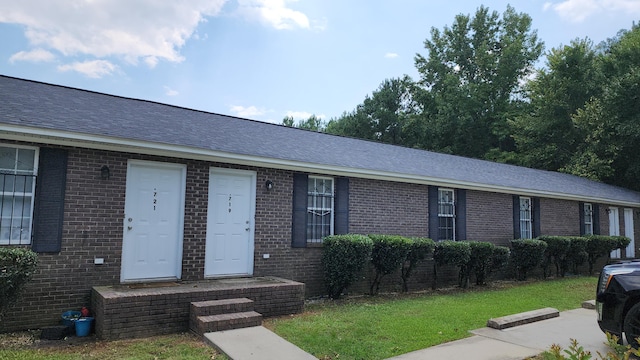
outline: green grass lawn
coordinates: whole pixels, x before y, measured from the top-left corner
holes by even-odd
[[[580,307],[582,302],[595,297],[597,277],[578,277],[556,280],[551,280],[488,288],[478,288],[466,291],[428,292],[422,295],[400,296],[395,299],[380,297],[368,297],[343,301],[329,302],[309,306],[302,315],[266,320],[265,325],[286,339],[321,359],[382,359],[469,336],[468,331],[485,326],[488,319],[551,306],[561,311]]]

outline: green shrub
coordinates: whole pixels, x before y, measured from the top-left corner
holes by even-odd
[[[598,259],[606,255],[608,258],[613,250],[625,248],[630,243],[630,239],[625,237],[618,236],[590,235],[584,236],[587,240],[586,247],[586,251],[588,255],[589,275],[592,275],[594,266]]]
[[[538,240],[544,241],[547,245],[544,255],[543,268],[545,278],[549,275],[548,268],[551,264],[555,264],[556,277],[564,277],[567,267],[567,257],[569,253],[571,242],[570,237],[560,236],[539,236]]]
[[[569,252],[567,256],[567,270],[570,268],[573,274],[579,274],[579,267],[585,263],[588,258],[588,254],[586,250],[587,244],[587,239],[584,237],[572,236],[574,237],[570,237],[570,247]]]
[[[581,346],[576,339],[570,339],[570,344],[568,349],[563,349],[559,344],[553,344],[550,349],[541,354],[542,360],[588,360],[593,358],[592,354]],[[618,337],[607,332],[606,335],[607,341],[605,344],[611,349],[604,354],[597,350],[598,360],[626,360],[640,356],[640,350],[632,348],[630,345],[624,345],[620,342]]]
[[[491,262],[491,266],[489,272],[490,275],[492,272],[500,270],[507,266],[509,262],[511,254],[509,248],[505,246],[495,246],[493,250]]]
[[[37,268],[37,256],[35,252],[25,248],[6,248],[2,247],[0,250],[0,318],[8,308],[16,302],[25,284],[30,280]]]
[[[356,280],[358,275],[369,260],[371,255],[373,243],[369,237],[363,235],[351,234],[346,235],[334,235],[323,238],[323,250],[321,260],[324,272],[324,279],[328,294],[331,298],[335,299],[339,298],[344,290]]]
[[[383,277],[399,269],[407,257],[411,248],[412,241],[405,237],[389,235],[368,235],[373,243],[371,255],[371,262],[375,270],[375,274],[370,284],[370,295],[374,295],[378,293],[380,284]]]
[[[471,250],[469,243],[464,241],[442,241],[435,244],[434,253],[434,276],[432,288],[436,290],[437,284],[437,268],[446,265],[452,265],[461,268],[467,264],[470,260]]]
[[[534,269],[542,263],[547,245],[544,241],[533,239],[518,239],[516,240],[511,240],[511,246],[512,250],[511,255],[511,259],[515,267],[517,274],[517,280],[526,280],[530,271]]]
[[[487,276],[490,270],[493,252],[495,245],[488,242],[469,241],[470,251],[471,249],[469,262],[462,273],[463,273],[461,283],[462,287],[468,287],[471,274],[474,274],[476,278],[476,285],[481,285],[485,284]]]
[[[402,267],[401,275],[403,283],[403,292],[408,292],[408,280],[412,273],[419,263],[428,257],[433,254],[435,244],[433,240],[428,238],[411,238],[410,251],[409,251]]]

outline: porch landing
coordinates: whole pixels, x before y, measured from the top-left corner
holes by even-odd
[[[290,280],[274,277],[255,277],[253,278],[234,278],[196,281],[132,284],[93,287],[92,292],[92,309],[94,313],[96,336],[101,339],[114,339],[143,337],[189,331],[190,303],[200,301],[244,298],[253,299],[255,310],[266,317],[298,313],[304,309],[304,284]]]

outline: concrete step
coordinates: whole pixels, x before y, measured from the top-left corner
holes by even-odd
[[[262,315],[254,311],[249,311],[247,312],[241,312],[233,313],[202,316],[197,317],[196,326],[192,330],[200,335],[210,332],[214,332],[235,329],[257,326],[262,326]]]
[[[234,299],[210,300],[208,301],[192,302],[190,310],[191,315],[196,317],[238,312],[254,311],[254,302],[247,298],[232,298]]]
[[[512,327],[531,323],[552,318],[559,316],[559,310],[552,308],[544,308],[536,310],[521,313],[502,317],[489,319],[487,322],[487,327],[500,330]]]

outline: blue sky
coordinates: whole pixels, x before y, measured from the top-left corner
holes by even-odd
[[[284,116],[302,119],[314,114],[326,120],[352,110],[385,79],[407,74],[418,79],[413,60],[416,53],[426,54],[423,45],[433,27],[441,29],[452,24],[457,14],[473,14],[481,4],[502,13],[510,2],[517,11],[529,14],[546,51],[585,36],[597,43],[613,36],[621,29],[630,29],[633,22],[640,19],[640,0],[488,0],[481,2],[462,0],[209,0],[169,1],[141,0],[0,0],[0,74],[12,76],[258,120],[280,123]]]

